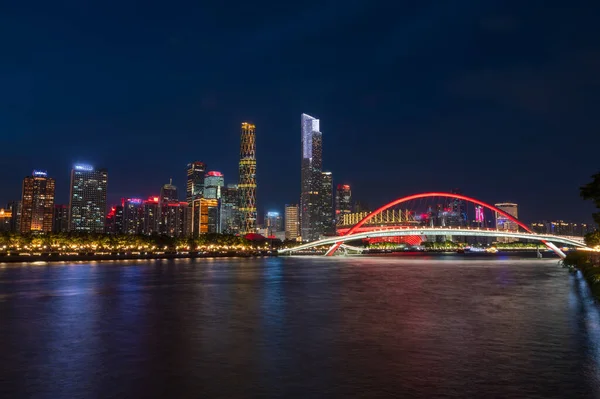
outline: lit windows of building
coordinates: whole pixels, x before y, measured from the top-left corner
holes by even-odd
[[[240,223],[239,218],[238,203],[239,205],[238,186],[234,184],[229,184],[224,188],[222,190],[222,195],[220,201],[220,232],[226,234],[236,234],[239,230]]]
[[[299,236],[299,206],[296,204],[286,204],[285,209],[285,240],[297,240]]]
[[[496,213],[496,229],[498,230],[514,232],[518,231],[518,224],[511,220],[507,217],[497,212]],[[495,204],[495,207],[503,211],[514,218],[518,219],[518,205],[514,203],[499,203]],[[500,242],[506,242],[515,241],[516,239],[505,237],[499,237],[498,240]]]
[[[281,216],[279,212],[270,211],[265,214],[264,227],[266,231],[267,236],[273,236],[274,233],[282,231],[283,225],[283,221]]]
[[[320,222],[320,235],[335,235],[334,201],[333,200],[333,181],[331,172],[321,172],[319,195],[320,201],[320,206],[319,208],[321,221]]]
[[[352,201],[351,190],[350,185],[338,184],[336,188],[336,195],[335,200],[336,206],[335,208],[336,220],[343,218],[343,215],[352,213]]]
[[[199,197],[203,196],[205,182],[206,164],[202,162],[197,161],[188,164],[187,168],[186,200],[191,207],[192,200]]]
[[[106,232],[113,234],[123,234],[124,230],[123,229],[124,209],[122,205],[116,205],[111,207],[107,215],[106,222]]]
[[[257,187],[256,174],[256,130],[255,125],[244,121],[241,126],[240,160],[239,163],[239,182],[238,186],[239,204],[238,213],[239,211],[240,230],[240,234],[256,233],[257,223],[256,192]]]
[[[301,174],[300,220],[302,240],[306,242],[318,240],[322,232],[322,218],[320,210],[322,204],[322,200],[319,195],[322,167],[322,134],[320,131],[320,120],[306,114],[301,114],[301,141],[302,145]]]
[[[0,208],[0,232],[9,232],[11,231],[11,227],[12,211],[9,209],[4,209]]]
[[[151,235],[155,233],[159,233],[159,196],[150,196],[147,200],[143,201],[143,233],[147,235]]]
[[[210,171],[206,173],[204,184],[204,198],[211,199],[220,199],[222,194],[222,190],[224,186],[224,177],[222,173],[217,171]]]
[[[68,214],[69,206],[62,204],[56,204],[54,207],[53,222],[53,226],[52,231],[55,233],[62,233],[68,231]]]
[[[133,235],[142,233],[144,225],[144,208],[142,199],[138,198],[122,198],[123,218],[123,233]]]
[[[191,212],[192,223],[191,224],[191,234],[193,237],[197,237],[202,234],[211,233],[220,233],[219,214],[219,201],[216,199],[199,198],[194,200]]]
[[[54,207],[55,183],[54,178],[49,178],[46,172],[36,170],[29,176],[24,178],[23,183],[21,206],[21,218],[20,233],[39,232],[51,232],[52,228]]]
[[[71,172],[69,216],[69,230],[77,232],[103,233],[105,229],[106,204],[107,188],[107,169],[95,169],[91,166],[87,165],[75,165]]]

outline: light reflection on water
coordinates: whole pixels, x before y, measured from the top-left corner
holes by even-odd
[[[103,262],[0,268],[0,397],[299,397],[354,397],[367,392],[369,397],[514,397],[553,398],[600,397],[600,312],[582,276],[570,275],[553,260],[521,259],[484,259],[429,255],[418,257],[356,257],[328,259],[304,257],[249,259],[156,260],[139,262]]]

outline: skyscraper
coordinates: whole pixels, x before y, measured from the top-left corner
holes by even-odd
[[[329,235],[335,235],[334,213],[333,190],[333,181],[331,172],[321,172],[319,195],[320,201],[320,210],[319,208],[321,229],[320,234]]]
[[[268,211],[265,216],[264,225],[267,232],[267,236],[271,236],[275,233],[281,231],[283,226],[283,222],[281,216],[278,212]]]
[[[170,182],[161,188],[158,206],[158,228],[160,233],[173,237],[180,237],[186,235],[187,231],[187,217],[189,204],[186,202],[180,202],[178,199],[178,194],[177,187],[172,184],[172,179]]]
[[[46,172],[33,170],[32,176],[25,177],[23,181],[21,205],[22,204],[20,233],[39,232],[52,232],[55,189],[55,182],[53,178],[49,178]]]
[[[143,201],[143,233],[149,235],[159,232],[159,218],[158,220],[159,212],[159,196],[150,196],[147,200]]]
[[[75,165],[71,172],[69,215],[69,231],[103,233],[105,228],[106,203],[107,187],[107,169],[95,169],[91,166],[87,165]]]
[[[122,198],[123,216],[123,233],[132,235],[137,234],[141,234],[143,230],[144,213],[143,212],[144,208],[142,199],[138,198]]]
[[[320,185],[322,166],[322,135],[319,120],[306,114],[301,114],[301,133],[302,149],[301,172],[301,189],[300,214],[301,232],[302,240],[306,242],[311,241],[318,240],[321,233],[321,218],[320,214],[321,200],[319,196]]]
[[[192,199],[202,196],[204,188],[206,167],[205,163],[197,161],[187,164],[187,175],[186,196],[186,200],[191,207]]]
[[[7,204],[7,210],[11,211],[10,230],[12,232],[19,232],[20,230],[21,221],[22,201],[12,201]]]
[[[351,187],[348,185],[338,184],[336,188],[335,205],[335,217],[337,221],[343,219],[343,215],[352,213],[352,206]]]
[[[123,234],[124,230],[123,227],[124,223],[124,207],[121,205],[116,205],[111,207],[107,215],[105,228],[107,233],[118,234]]]
[[[220,203],[220,229],[221,233],[230,234],[236,234],[239,230],[239,213],[238,208],[239,204],[238,191],[238,186],[234,184],[228,184],[226,188],[223,188]]]
[[[204,198],[211,199],[221,199],[221,192],[224,185],[224,178],[222,173],[217,171],[210,171],[206,173],[204,184]]]
[[[54,207],[53,222],[53,226],[52,231],[55,233],[62,233],[68,231],[68,213],[69,206],[62,204],[56,204]]]
[[[514,231],[518,231],[518,225],[506,217],[496,212],[496,229],[499,230]],[[494,205],[499,209],[516,218],[518,218],[518,205],[514,203],[498,203]],[[497,237],[498,242],[506,242],[515,241],[516,239],[505,237]]]
[[[256,230],[256,221],[257,217],[256,204],[256,150],[255,125],[243,121],[241,128],[241,140],[239,170],[239,185],[238,183],[239,197],[240,234],[254,233]]]
[[[285,240],[296,240],[299,236],[299,222],[298,218],[299,214],[299,208],[297,204],[286,204],[285,209]]]
[[[198,198],[193,201],[192,214],[192,220],[191,233],[193,237],[197,237],[201,234],[212,233],[220,233],[219,216],[219,208],[217,199]]]

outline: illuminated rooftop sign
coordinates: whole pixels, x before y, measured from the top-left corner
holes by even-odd
[[[140,198],[129,198],[128,201],[129,203],[134,204],[140,204],[142,203],[142,199]]]
[[[272,212],[267,212],[267,217],[278,217],[279,215],[279,213],[278,212],[274,212],[270,211]]]
[[[223,177],[223,174],[221,172],[215,171],[210,171],[206,173],[206,176]]]
[[[83,164],[76,164],[75,166],[74,164],[74,169],[80,171],[93,171],[94,169],[92,166]]]
[[[33,176],[38,177],[47,177],[47,172],[45,171],[38,170],[34,170],[32,174]]]

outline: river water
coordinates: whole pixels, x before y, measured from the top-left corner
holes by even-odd
[[[500,258],[375,256],[371,257],[165,260],[66,264],[0,265],[0,397],[14,398],[325,398],[376,397],[433,398],[600,398],[600,312],[581,276],[571,275],[551,260]]]

